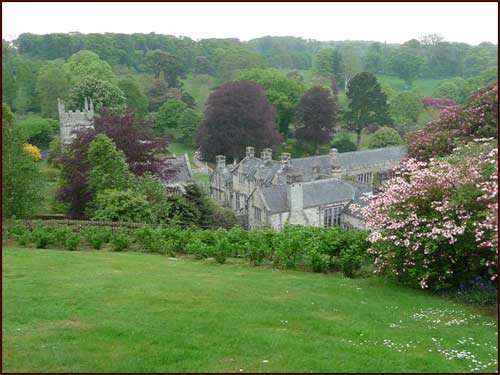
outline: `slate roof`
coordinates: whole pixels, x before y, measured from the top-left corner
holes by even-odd
[[[406,157],[406,146],[395,146],[369,150],[357,151],[342,153],[338,153],[339,162],[342,168],[354,168],[360,165],[368,165],[391,161],[400,161]]]
[[[192,180],[192,175],[185,156],[180,156],[182,157],[165,158],[162,160],[164,164],[165,168],[169,168],[170,169],[174,168],[176,171],[175,175],[168,179],[168,184],[183,184],[188,182]]]
[[[369,205],[370,204],[370,200],[366,199],[365,197],[371,194],[360,194],[355,198],[353,202],[345,207],[343,211],[344,214],[350,215],[354,217],[362,219],[362,215],[358,212],[351,209],[350,207],[351,205],[355,205],[361,207],[365,207]]]
[[[392,161],[401,161],[406,155],[406,146],[395,146],[383,148],[366,150],[341,153],[337,153],[338,162],[343,169],[350,169],[355,168],[361,165],[372,165]],[[322,173],[329,173],[332,165],[331,159],[329,155],[320,155],[303,158],[292,159],[290,164],[304,170],[312,170],[313,166],[319,166]]]
[[[342,169],[351,169],[360,166],[368,166],[386,162],[394,161],[398,162],[406,157],[406,146],[396,146],[392,147],[342,153],[337,154],[338,161]],[[264,161],[256,157],[243,159],[240,164],[241,170],[248,178],[264,179],[264,185],[272,180],[273,176],[281,172],[281,167],[280,162],[273,160]],[[311,181],[315,179],[315,175],[312,173],[313,167],[319,167],[319,173],[328,175],[331,173],[332,161],[330,155],[320,155],[310,157],[290,159],[288,169],[291,171],[301,170],[303,174],[303,181]],[[278,183],[285,183],[285,178],[278,177]]]
[[[343,202],[351,200],[355,198],[355,188],[349,183],[336,179],[324,179],[320,180],[307,182],[302,183],[303,191],[303,205],[304,209],[339,202]],[[267,209],[272,213],[288,212],[290,210],[289,203],[289,185],[276,185],[260,189],[261,197]]]

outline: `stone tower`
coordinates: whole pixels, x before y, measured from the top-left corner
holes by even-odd
[[[62,99],[58,99],[58,108],[60,127],[60,135],[61,145],[67,145],[71,143],[76,136],[75,132],[81,130],[89,128],[93,128],[94,116],[94,109],[92,99],[84,98],[84,107],[83,111],[78,110],[76,111],[70,111],[66,112],[64,102]]]

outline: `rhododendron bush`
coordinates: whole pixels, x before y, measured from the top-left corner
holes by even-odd
[[[408,153],[411,157],[421,160],[427,161],[431,158],[439,156],[449,155],[455,147],[466,144],[475,138],[488,137],[498,138],[498,82],[495,82],[478,90],[468,98],[465,106],[455,106],[446,108],[441,111],[439,120],[429,122],[423,129],[408,133],[406,139],[408,146]]]
[[[454,100],[446,98],[438,98],[426,96],[422,98],[422,102],[424,106],[424,108],[433,107],[431,108],[442,109],[456,106],[456,102]]]
[[[458,286],[462,282],[466,282],[477,276],[487,277],[493,280],[497,280],[498,240],[498,217],[498,154],[496,141],[483,139],[472,142],[456,150],[445,159],[432,159],[428,162],[410,159],[401,164],[395,175],[379,193],[371,198],[370,205],[359,209],[364,217],[367,225],[372,231],[368,239],[372,243],[369,252],[375,255],[376,272],[388,271],[396,275],[403,281],[426,288],[439,289]]]

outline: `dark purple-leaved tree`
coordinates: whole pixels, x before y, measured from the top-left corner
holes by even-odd
[[[330,90],[316,86],[305,93],[299,102],[296,108],[296,127],[295,136],[299,139],[311,143],[314,147],[314,151],[317,155],[319,145],[330,142],[334,134],[335,130],[337,110],[337,104],[335,98],[330,95]]]
[[[68,146],[61,155],[58,162],[61,168],[62,182],[56,195],[60,201],[68,204],[68,216],[72,218],[82,218],[87,204],[91,198],[87,184],[87,173],[89,166],[87,159],[88,146],[93,141],[97,134],[104,133],[116,144],[117,148],[123,151],[131,172],[139,176],[149,172],[167,180],[176,173],[173,167],[168,167],[161,156],[167,154],[167,137],[154,137],[149,123],[135,118],[132,113],[118,114],[110,112],[104,109],[95,119],[94,128],[79,132],[76,139]]]
[[[258,149],[274,146],[281,141],[281,136],[277,129],[276,120],[276,112],[266,96],[262,87],[254,81],[242,81],[228,82],[217,88],[212,92],[206,104],[205,118],[200,127],[197,136],[197,141],[204,159],[210,161],[214,160],[216,155],[224,155],[231,159],[243,157],[245,153],[244,146],[252,146]]]

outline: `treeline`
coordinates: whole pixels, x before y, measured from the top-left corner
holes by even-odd
[[[323,42],[293,37],[263,37],[244,42],[237,39],[206,39],[195,41],[187,37],[177,37],[169,35],[149,34],[86,34],[76,33],[37,35],[27,33],[20,36],[12,43],[21,55],[35,59],[50,60],[69,57],[82,49],[93,51],[102,59],[112,65],[125,65],[140,71],[144,70],[144,59],[147,52],[153,50],[159,50],[175,55],[188,70],[194,70],[205,64],[204,59],[208,60],[208,68],[217,71],[230,67],[239,66],[243,68],[260,67],[271,67],[281,69],[311,69],[316,52],[324,48],[331,48],[338,51],[351,64],[358,65],[361,71],[385,74],[399,74],[391,61],[400,53],[415,55],[421,60],[422,68],[420,73],[422,77],[467,77],[476,75],[487,68],[497,66],[498,58],[498,46],[488,42],[473,46],[463,43],[445,41],[441,36],[434,34],[410,40],[402,44],[392,44],[363,41],[333,41]]]

